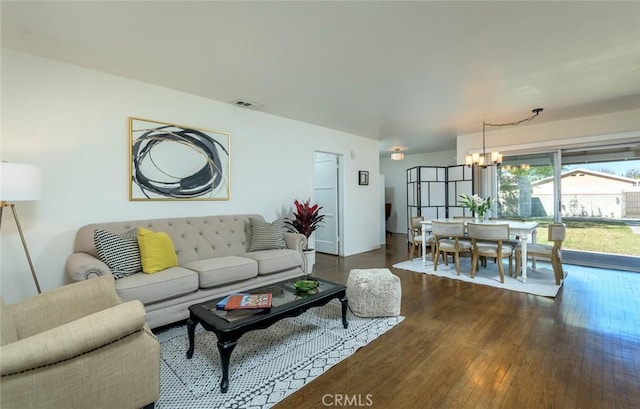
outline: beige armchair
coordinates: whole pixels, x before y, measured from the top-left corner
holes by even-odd
[[[117,295],[113,277],[108,275],[64,286],[8,306],[0,298],[0,371],[0,406],[4,409],[142,408],[152,408],[159,395],[160,345],[144,322],[145,312],[141,303],[137,301],[123,303]]]

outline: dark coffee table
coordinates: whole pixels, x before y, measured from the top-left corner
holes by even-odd
[[[205,330],[213,332],[218,340],[217,344],[220,356],[222,368],[221,392],[225,393],[228,389],[229,384],[228,373],[231,354],[240,337],[247,332],[259,329],[265,329],[281,319],[299,315],[311,308],[327,304],[330,300],[335,298],[339,299],[342,305],[342,320],[344,328],[348,327],[346,316],[348,305],[346,294],[346,286],[317,278],[319,285],[317,294],[307,294],[298,292],[292,285],[297,281],[306,277],[300,277],[253,289],[242,293],[272,293],[272,308],[257,313],[253,311],[235,311],[231,312],[217,311],[215,306],[223,297],[189,306],[190,316],[187,325],[189,340],[188,359],[193,357],[195,331],[197,324],[201,324]],[[228,314],[229,320],[223,317]]]

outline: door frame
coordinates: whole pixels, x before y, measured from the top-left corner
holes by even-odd
[[[337,212],[336,216],[338,221],[337,225],[338,229],[338,256],[343,257],[344,255],[344,231],[343,227],[344,201],[344,155],[334,152],[319,150],[314,150],[313,153],[312,160],[313,172],[315,172],[315,157],[316,153],[332,155],[336,158],[337,168]],[[315,173],[312,178],[312,190],[315,195]]]

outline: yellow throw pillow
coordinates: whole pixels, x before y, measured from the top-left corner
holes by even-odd
[[[177,256],[170,236],[165,232],[155,232],[139,226],[137,238],[140,251],[143,273],[151,274],[178,265]]]

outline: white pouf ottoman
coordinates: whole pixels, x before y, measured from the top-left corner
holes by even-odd
[[[359,317],[373,317],[396,316],[400,315],[401,299],[401,285],[399,277],[398,277],[385,268],[379,269],[352,269],[349,274],[347,281],[346,295],[348,300],[348,304],[353,313]]]

